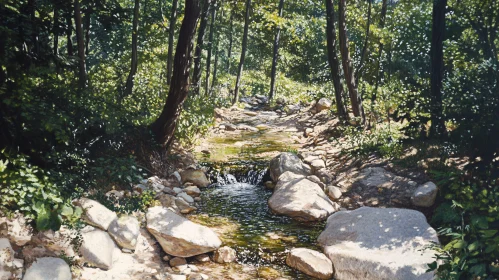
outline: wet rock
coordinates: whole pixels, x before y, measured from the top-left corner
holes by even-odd
[[[186,265],[187,263],[186,259],[181,257],[176,257],[172,258],[169,262],[170,266],[174,267],[182,265]]]
[[[293,248],[288,254],[286,260],[286,264],[291,267],[296,269],[310,276],[320,279],[330,279],[333,274],[333,266],[331,261],[323,254],[319,252],[312,250],[304,248]]]
[[[317,221],[324,220],[331,214],[339,209],[338,205],[329,199],[319,185],[305,178],[299,178],[288,181],[282,181],[278,182],[273,194],[268,201],[269,207],[278,214],[285,215],[300,221]]]
[[[213,256],[213,261],[217,263],[223,264],[224,263],[231,263],[235,261],[236,259],[236,251],[229,247],[225,246],[216,250]]]
[[[341,189],[335,186],[334,186],[331,185],[326,187],[326,192],[328,196],[331,200],[337,200],[342,196],[342,192]]]
[[[411,198],[412,202],[415,206],[426,207],[431,207],[435,202],[438,190],[437,186],[432,182],[428,182],[424,184],[419,186],[414,192]]]
[[[298,156],[292,153],[286,152],[277,156],[270,161],[270,174],[273,181],[276,182],[281,174],[285,173],[287,171],[300,175],[306,176],[311,175],[312,171],[310,167],[302,162]]]
[[[275,185],[272,181],[266,181],[264,184],[267,189],[272,189],[270,190],[274,189]]]
[[[207,187],[210,183],[205,174],[202,170],[196,169],[188,169],[181,172],[182,182],[183,183],[190,182],[199,187]]]
[[[433,272],[426,272],[428,264],[434,261],[435,252],[427,247],[433,242],[438,243],[436,231],[428,224],[424,215],[418,211],[395,208],[377,208],[364,207],[351,211],[343,211],[335,213],[328,218],[326,229],[319,235],[318,242],[323,248],[324,252],[333,263],[336,279],[434,279]]]
[[[184,257],[189,257],[213,251],[220,247],[221,242],[217,235],[209,228],[192,222],[182,217],[163,207],[153,207],[148,209],[146,216],[147,220],[147,229],[158,241],[165,252],[173,256]]]
[[[185,201],[189,203],[193,203],[194,201],[194,200],[191,196],[184,192],[182,192],[180,193],[176,196],[185,200]]]
[[[72,276],[70,268],[68,264],[63,260],[59,258],[46,257],[38,259],[27,269],[25,274],[23,280],[71,280]]]
[[[116,242],[120,247],[126,249],[135,250],[136,245],[137,243],[137,239],[140,233],[140,225],[137,219],[132,216],[124,215],[114,220],[110,225],[108,231],[110,235]]]
[[[81,198],[77,203],[82,207],[84,211],[83,220],[89,224],[95,226],[104,230],[107,230],[110,224],[113,220],[117,218],[117,214],[110,210],[98,202],[87,198]]]
[[[321,112],[322,111],[330,109],[332,105],[332,101],[326,98],[321,98],[316,104],[315,108],[316,108],[317,113]]]
[[[199,188],[195,186],[188,186],[190,187],[186,187],[184,190],[187,194],[188,195],[193,197],[197,197],[200,196],[201,192]]]
[[[113,254],[116,247],[115,243],[107,233],[101,230],[97,229],[86,228],[82,234],[83,241],[80,247],[80,252],[84,261],[90,265],[106,270],[111,269],[113,262]]]

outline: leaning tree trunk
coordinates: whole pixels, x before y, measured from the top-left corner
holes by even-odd
[[[362,75],[364,66],[365,58],[367,50],[369,40],[370,30],[371,19],[372,3],[373,0],[368,0],[369,4],[368,5],[368,11],[366,29],[365,40],[364,38],[363,48],[361,52],[361,56],[358,69],[356,74],[357,80]]]
[[[172,5],[170,16],[169,30],[168,43],[168,48],[167,69],[167,85],[170,85],[170,81],[172,73],[173,61],[173,45],[174,41],[175,27],[177,19],[177,12],[178,0],[173,0]]]
[[[79,84],[80,90],[86,86],[87,78],[85,60],[85,45],[83,35],[82,21],[79,0],[74,0],[74,17],[76,29],[77,44],[78,48],[79,66]]]
[[[73,56],[74,54],[72,40],[72,17],[70,12],[69,11],[66,15],[66,22],[67,28],[66,28],[67,46],[66,44],[67,51],[67,55],[69,56]]]
[[[376,70],[376,75],[377,75],[375,83],[375,87],[374,92],[372,96],[372,102],[374,103],[376,99],[377,95],[377,92],[381,78],[382,74],[381,67],[381,59],[384,47],[384,45],[382,41],[381,40],[379,47],[377,63]],[[380,21],[379,25],[381,30],[384,29],[385,25],[386,16],[387,10],[387,0],[383,0],[382,4],[382,8],[380,17]]]
[[[199,4],[199,0],[185,0],[185,5],[184,18],[182,22],[174,59],[173,72],[169,93],[165,105],[161,114],[155,122],[150,126],[156,138],[157,142],[167,148],[171,145],[173,138],[177,122],[181,112],[183,103],[187,97],[189,90],[189,78],[192,55],[193,43],[200,11]]]
[[[242,48],[241,53],[238,70],[235,87],[234,92],[234,97],[232,103],[233,105],[237,103],[239,99],[239,89],[242,75],[243,71],[244,62],[247,48],[248,35],[249,27],[249,21],[251,5],[251,0],[247,0],[246,3],[245,22],[244,26],[244,30],[242,44]]]
[[[196,44],[194,58],[194,67],[192,81],[193,90],[193,94],[197,95],[199,94],[201,78],[201,65],[202,51],[204,46],[206,30],[208,23],[210,7],[212,3],[212,0],[204,0],[203,5],[201,16],[201,20],[198,32],[197,42]]]
[[[213,6],[211,12],[211,18],[210,27],[209,38],[207,48],[208,53],[207,54],[206,70],[205,81],[205,95],[209,96],[209,82],[211,71],[211,60],[212,56],[213,40],[214,34],[215,24],[217,9],[217,5],[216,0],[213,0]]]
[[[443,42],[445,31],[445,16],[447,0],[434,0],[433,9],[432,31],[431,52],[431,121],[430,134],[433,138],[445,135],[445,126],[442,114],[442,92],[441,94],[444,68],[443,61]]]
[[[340,75],[340,65],[337,54],[336,49],[336,33],[335,20],[334,7],[333,0],[326,0],[326,14],[327,24],[326,28],[327,42],[328,60],[331,72],[335,93],[335,97],[338,117],[343,120],[347,120],[349,119],[347,111],[343,101],[344,90],[341,82]]]
[[[271,82],[269,96],[269,100],[272,100],[274,96],[275,90],[275,83],[276,77],[277,67],[279,52],[279,48],[280,34],[281,30],[280,25],[277,25],[276,29],[276,33],[274,43],[273,52],[273,56],[271,72]],[[278,11],[278,16],[281,17],[283,16],[283,12],[284,0],[280,0],[279,2]]]
[[[138,66],[138,56],[137,52],[138,36],[138,20],[139,16],[140,6],[139,0],[135,0],[134,7],[133,23],[132,30],[132,47],[131,66],[129,74],[127,79],[124,93],[123,98],[132,94],[134,82],[134,78],[136,74]]]
[[[342,61],[345,78],[349,93],[353,113],[355,117],[361,117],[361,123],[364,124],[365,122],[365,117],[361,99],[358,93],[354,72],[354,68],[350,56],[348,45],[346,22],[345,14],[346,12],[346,0],[339,0],[339,33],[340,49],[342,57]]]

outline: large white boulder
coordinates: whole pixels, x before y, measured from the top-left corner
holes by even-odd
[[[343,211],[335,213],[328,218],[326,228],[319,236],[318,241],[325,253],[333,263],[335,274],[335,279],[370,279],[374,280],[391,279],[409,280],[414,279],[433,279],[435,275],[431,272],[426,273],[428,264],[434,261],[435,251],[426,248],[433,243],[438,243],[436,231],[428,224],[424,215],[416,210],[393,208],[377,208],[364,207],[351,211]]]
[[[312,170],[310,166],[302,162],[300,158],[296,155],[289,152],[285,152],[277,156],[270,161],[270,175],[273,181],[276,182],[282,174],[288,171],[300,175],[307,176],[312,174]]]
[[[83,241],[80,247],[80,252],[85,262],[92,266],[107,270],[111,268],[113,264],[113,254],[115,250],[116,246],[114,242],[111,238],[108,233],[98,229],[87,228],[83,230],[82,237]]]
[[[120,247],[126,249],[135,250],[137,243],[137,239],[140,233],[140,226],[139,222],[136,217],[124,215],[112,221],[109,227],[108,231],[110,235],[116,242]]]
[[[192,222],[163,207],[150,207],[146,215],[148,231],[156,238],[165,252],[170,255],[181,257],[189,257],[213,251],[221,246],[221,242],[217,235],[209,228]]]
[[[59,258],[47,257],[37,259],[27,270],[25,274],[23,280],[72,280],[72,274],[69,265],[63,260]]]
[[[117,218],[116,213],[110,210],[98,202],[87,198],[81,198],[78,203],[84,210],[83,220],[89,224],[95,226],[104,230],[107,230],[110,224],[113,220]]]
[[[309,249],[303,248],[294,248],[288,252],[286,259],[286,264],[291,267],[296,269],[310,276],[320,279],[330,279],[333,274],[333,266],[331,261],[323,254],[319,252]]]
[[[294,175],[290,172],[287,172],[282,175],[277,184],[273,193],[268,202],[269,207],[278,214],[289,216],[296,220],[303,221],[317,221],[324,220],[331,214],[339,209],[340,206],[330,200],[319,185],[305,178],[299,178],[299,175]]]

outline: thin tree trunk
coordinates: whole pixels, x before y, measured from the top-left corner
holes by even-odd
[[[211,19],[209,36],[209,40],[207,46],[207,52],[208,50],[207,57],[206,67],[205,84],[205,95],[209,96],[209,81],[211,70],[211,59],[212,55],[213,39],[215,26],[215,22],[217,14],[217,5],[216,0],[213,0],[213,6],[211,12]]]
[[[273,52],[273,56],[271,72],[271,82],[269,96],[269,101],[273,99],[275,91],[275,83],[276,77],[277,67],[279,52],[279,45],[281,28],[278,24],[276,28],[276,33],[274,43]],[[283,16],[283,12],[284,0],[280,0],[279,2],[278,11],[278,16],[281,17]]]
[[[185,0],[185,7],[184,18],[181,26],[174,60],[173,71],[173,75],[171,79],[171,84],[165,105],[161,114],[151,127],[158,143],[168,148],[172,142],[177,122],[181,112],[183,103],[187,97],[189,90],[189,78],[193,45],[193,41],[200,12],[199,4],[199,0]]]
[[[325,0],[326,4],[326,12],[327,24],[326,28],[327,42],[328,60],[331,72],[335,93],[336,104],[338,117],[343,120],[348,120],[349,118],[343,99],[344,91],[343,86],[341,82],[340,75],[340,65],[337,54],[336,49],[336,33],[334,7],[333,0]]]
[[[377,64],[376,69],[376,75],[377,75],[375,83],[375,89],[372,96],[372,103],[374,103],[376,99],[377,95],[377,92],[381,78],[383,72],[381,70],[381,60],[384,47],[384,45],[381,41],[379,47]],[[384,29],[385,25],[386,16],[387,10],[387,0],[383,0],[382,4],[382,8],[380,18],[380,24],[379,22],[380,29]]]
[[[346,14],[346,0],[339,0],[339,35],[340,49],[342,57],[342,61],[345,78],[349,93],[353,113],[355,117],[361,117],[361,124],[365,124],[365,116],[362,104],[362,101],[358,93],[355,77],[353,64],[351,60],[349,51],[348,47],[348,43],[346,23],[345,12]]]
[[[56,57],[58,55],[58,51],[59,33],[59,8],[56,4],[54,7],[54,14],[53,33],[53,52]]]
[[[212,82],[211,85],[210,93],[212,93],[217,81],[216,79],[217,77],[218,62],[219,56],[219,51],[218,46],[219,48],[220,34],[220,28],[219,24],[217,24],[216,31],[216,37],[214,49],[215,55],[214,65]],[[223,20],[224,14],[223,5],[223,1],[221,1],[220,4],[221,9],[221,13],[220,18],[222,18]]]
[[[201,16],[200,26],[199,27],[197,41],[195,49],[194,58],[194,66],[192,82],[193,89],[192,89],[194,96],[199,94],[201,79],[201,75],[202,71],[201,66],[202,51],[204,47],[205,38],[206,30],[208,24],[210,7],[212,3],[212,0],[204,0],[203,5]]]
[[[177,12],[178,0],[173,0],[172,5],[170,16],[169,30],[168,43],[168,48],[167,69],[167,85],[170,85],[170,81],[172,73],[173,61],[173,48],[175,31],[175,27],[177,19]]]
[[[84,28],[85,32],[85,53],[88,57],[89,51],[90,33],[91,16],[92,12],[91,4],[89,4],[89,6],[85,15],[85,24]]]
[[[236,7],[236,3],[234,0],[234,3],[231,13],[229,25],[229,43],[228,47],[227,64],[227,73],[230,74],[230,61],[232,57],[233,39],[233,26],[234,16]]]
[[[251,0],[246,0],[246,5],[245,20],[243,37],[241,54],[239,63],[238,70],[235,87],[234,92],[234,97],[232,103],[233,105],[237,103],[239,99],[239,89],[242,76],[244,63],[247,47],[248,36],[249,26],[249,21],[251,5]]]
[[[37,54],[39,50],[38,45],[38,34],[36,20],[36,0],[28,0],[28,10],[30,15],[31,29],[32,50],[33,53]]]
[[[131,66],[129,74],[127,80],[124,93],[124,97],[131,95],[132,93],[134,82],[134,78],[136,74],[138,66],[138,56],[137,52],[138,36],[138,26],[140,6],[140,0],[135,0],[134,7],[133,23],[132,32],[132,47]]]
[[[70,12],[69,11],[66,15],[66,23],[67,27],[66,31],[67,43],[67,52],[68,56],[73,56],[74,54],[72,40],[72,17]]]
[[[82,23],[81,13],[79,0],[74,0],[74,17],[76,29],[77,43],[78,48],[79,66],[79,84],[80,90],[86,86],[87,78],[85,60],[85,50],[83,34]]]
[[[362,74],[363,70],[366,53],[367,52],[368,42],[370,31],[371,17],[372,5],[372,1],[374,0],[368,0],[369,4],[368,5],[368,14],[367,18],[366,31],[365,38],[362,51],[361,52],[361,56],[359,66],[357,70],[356,75],[357,79],[359,79]]]
[[[442,83],[444,70],[443,59],[443,43],[445,32],[445,17],[447,0],[434,0],[433,7],[432,33],[431,50],[431,120],[430,135],[433,137],[439,137],[445,135],[445,126],[443,117],[442,100]]]

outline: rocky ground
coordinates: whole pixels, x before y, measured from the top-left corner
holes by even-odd
[[[216,124],[194,150],[199,160],[215,162],[254,160],[269,162],[270,179],[264,185],[274,191],[268,203],[275,214],[288,216],[299,221],[310,222],[327,220],[327,224],[318,241],[324,253],[304,248],[296,248],[288,252],[285,264],[318,279],[401,279],[432,279],[434,274],[426,273],[426,264],[432,262],[432,251],[421,250],[438,241],[435,231],[429,226],[422,212],[433,206],[438,187],[416,168],[401,168],[375,156],[360,160],[342,153],[342,139],[336,132],[337,120],[329,114],[330,101],[324,99],[309,105],[286,105],[284,100],[278,100],[278,107],[270,109],[265,107],[265,96],[242,100],[246,108],[216,109]],[[128,215],[119,215],[94,200],[83,198],[73,203],[83,210],[84,229],[77,230],[64,227],[59,231],[34,232],[21,215],[0,218],[0,279],[265,279],[284,279],[279,271],[264,267],[255,267],[237,263],[235,250],[222,243],[224,231],[201,225],[192,214],[198,210],[202,190],[211,183],[200,166],[185,164],[182,168],[163,178],[153,177],[136,184],[131,194],[140,195],[146,191],[154,192],[156,203],[145,212],[137,211]],[[106,195],[118,200],[130,195],[129,191],[111,190]]]

